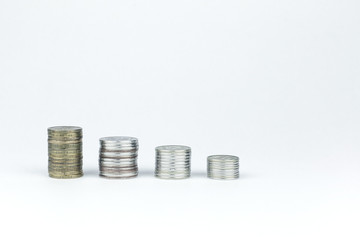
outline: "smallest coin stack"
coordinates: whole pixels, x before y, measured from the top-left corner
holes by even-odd
[[[137,138],[131,137],[105,137],[100,139],[100,151],[99,164],[100,176],[108,178],[132,178],[137,176],[138,174],[137,155],[138,157],[138,142]]]
[[[79,127],[67,126],[48,127],[48,166],[49,176],[53,178],[59,178],[63,179],[70,178],[77,178],[83,176],[82,165],[82,136],[82,128]]]
[[[225,155],[212,155],[207,158],[207,174],[209,178],[214,179],[220,180],[221,179],[225,180],[238,179],[239,177],[239,159],[237,156]]]

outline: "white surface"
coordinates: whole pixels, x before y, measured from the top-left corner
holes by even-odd
[[[1,239],[72,239],[76,238],[115,239],[224,239],[228,237],[232,239],[359,239],[360,139],[359,135],[360,47],[360,5],[358,1],[249,1],[210,0],[154,1],[39,1],[29,0],[9,1],[1,0],[0,5],[0,90],[1,134],[0,203]],[[76,180],[55,180],[47,177],[47,157],[46,128],[55,125],[78,125],[84,127],[84,177]],[[111,135],[131,135],[140,139],[139,178],[127,181],[101,179],[97,176],[98,138]],[[193,178],[182,181],[159,180],[153,177],[155,147],[163,144],[184,144],[192,147]],[[222,153],[238,155],[240,159],[241,179],[237,181],[216,181],[205,178],[207,155]]]

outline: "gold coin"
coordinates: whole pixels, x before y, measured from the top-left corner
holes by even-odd
[[[70,149],[61,150],[57,150],[49,149],[51,150],[47,152],[50,154],[57,155],[77,155],[82,154],[82,150],[71,149],[69,150]]]
[[[83,159],[83,158],[82,154],[76,155],[57,155],[49,154],[48,157],[52,160],[76,160]]]
[[[48,132],[48,136],[61,137],[73,137],[71,136],[76,137],[84,135],[81,133],[83,132],[72,132],[68,131],[62,132],[50,132],[52,131]]]
[[[50,127],[46,130],[49,132],[82,132],[82,128],[81,127],[73,126],[53,126],[55,127]]]
[[[61,137],[69,138],[67,137],[74,138],[78,138],[83,137],[83,134],[82,133],[66,132],[61,132],[57,133],[48,133],[48,137],[57,138],[63,138]]]
[[[68,157],[64,158],[66,157],[60,158],[62,157],[57,157],[49,156],[48,159],[48,161],[53,162],[73,162],[71,161],[77,162],[75,161],[79,162],[83,160],[83,158],[84,157],[80,156],[76,158],[75,157],[73,158],[69,157],[68,159]]]
[[[72,167],[53,167],[49,165],[48,167],[48,171],[51,172],[78,172],[83,170],[82,166]]]
[[[58,153],[56,154],[52,152],[50,152],[49,151],[48,156],[56,159],[72,158],[70,159],[80,158],[82,157],[82,153],[73,154],[65,153]]]
[[[52,164],[56,166],[57,165],[82,165],[83,163],[83,161],[82,160],[79,160],[75,161],[48,161],[48,164]]]
[[[84,137],[80,136],[60,136],[62,137],[58,136],[57,137],[53,136],[50,136],[49,134],[48,139],[49,140],[56,140],[61,141],[76,140],[80,140]]]
[[[81,139],[77,140],[59,140],[49,139],[48,142],[50,144],[66,145],[71,144],[81,144],[82,142],[82,140]]]
[[[51,156],[48,156],[48,160],[50,161],[59,162],[76,161],[81,161],[83,160],[83,156],[80,155],[76,157],[77,156],[64,156],[66,157],[53,156],[49,155]]]
[[[53,178],[61,179],[65,179],[78,178],[83,176],[83,173],[74,174],[70,175],[60,174],[49,173],[49,176]]]
[[[49,167],[50,165],[53,166],[57,166],[72,165],[83,165],[83,162],[81,161],[69,161],[63,162],[57,161],[59,162],[53,161],[49,161],[48,163]]]
[[[49,172],[56,174],[77,174],[81,172],[83,170],[81,169],[48,169]]]
[[[75,147],[82,146],[82,142],[80,141],[81,142],[73,143],[62,142],[54,143],[48,142],[48,147],[56,147],[54,148],[58,147],[63,148]]]
[[[77,173],[82,171],[82,168],[81,167],[75,168],[53,168],[49,167],[48,170],[49,172],[58,173],[65,173],[69,174],[72,173]]]
[[[47,166],[52,167],[63,167],[61,168],[66,167],[82,167],[82,163],[57,163],[49,162],[49,165]]]
[[[82,164],[74,164],[70,165],[66,164],[63,165],[59,164],[48,164],[48,169],[58,170],[65,169],[73,170],[74,169],[82,169]]]
[[[70,154],[75,154],[82,153],[82,149],[49,149],[49,153],[50,152],[54,154],[65,154],[63,153]]]
[[[73,147],[69,148],[70,147],[64,148],[65,147],[61,148],[57,148],[52,147],[48,148],[48,152],[63,152],[70,151],[68,152],[77,151],[82,152],[83,148],[82,150],[82,147],[75,147],[77,148]]]
[[[48,141],[48,142],[51,141],[59,141],[63,142],[76,141],[82,141],[82,138],[64,138],[66,137],[60,138],[50,138],[49,136]]]

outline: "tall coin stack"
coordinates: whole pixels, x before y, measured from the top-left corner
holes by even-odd
[[[212,155],[207,158],[207,173],[208,177],[212,179],[216,179],[220,180],[221,179],[228,180],[235,179],[239,178],[239,159],[237,156],[225,155]]]
[[[99,168],[100,172],[100,176],[110,178],[129,178],[136,177],[138,174],[137,155],[138,157],[138,142],[137,138],[131,137],[106,137],[100,139]]]
[[[83,157],[82,152],[82,128],[79,127],[67,126],[48,127],[48,168],[49,176],[53,178],[59,178],[63,179],[70,178],[77,178],[83,176],[82,165],[82,161]]]
[[[166,146],[162,146],[156,147],[156,161],[155,176],[162,179],[184,179],[190,177],[190,173],[191,165],[190,161],[191,159],[191,148],[186,146],[176,145],[168,145]]]

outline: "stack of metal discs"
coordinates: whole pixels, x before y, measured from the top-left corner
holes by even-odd
[[[82,128],[79,127],[67,126],[48,127],[48,168],[49,176],[55,178],[75,178],[83,176],[82,165],[82,161],[83,157],[82,152]]]
[[[138,174],[137,155],[138,157],[138,142],[137,138],[131,137],[105,137],[100,139],[100,151],[99,164],[100,176],[108,178],[129,178],[136,177]]]
[[[239,159],[237,156],[225,155],[212,155],[214,156],[209,156],[207,159],[207,174],[209,178],[214,179],[223,179],[228,180],[235,179],[239,178]]]
[[[160,146],[156,148],[156,161],[155,176],[159,178],[166,179],[184,179],[190,177],[191,165],[191,148],[186,146],[176,145],[168,145],[166,146]]]

